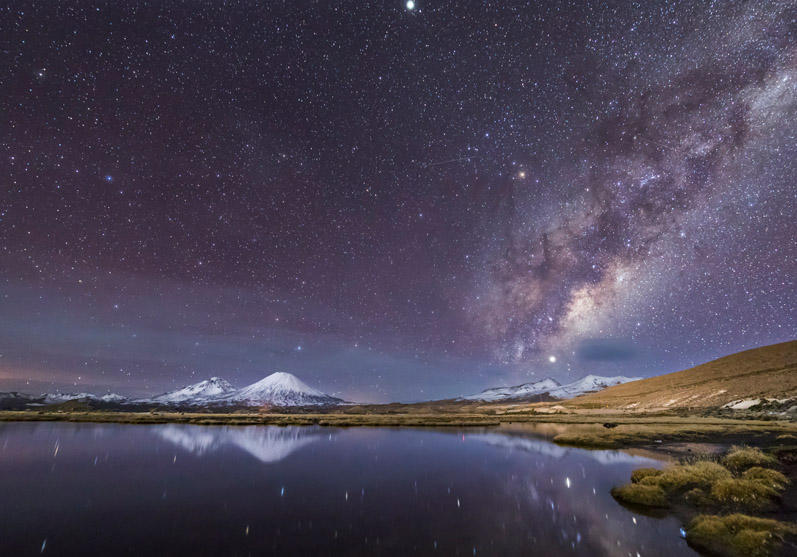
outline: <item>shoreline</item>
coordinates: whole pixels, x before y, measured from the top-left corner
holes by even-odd
[[[128,424],[135,425],[177,424],[215,426],[279,426],[457,428],[475,427],[500,428],[516,433],[526,433],[545,438],[559,445],[591,449],[616,449],[646,446],[665,448],[679,443],[748,444],[759,446],[797,445],[797,422],[780,420],[776,421],[693,416],[608,414],[555,414],[551,415],[414,413],[401,414],[291,413],[195,413],[173,412],[63,411],[0,411],[0,422],[52,422]]]

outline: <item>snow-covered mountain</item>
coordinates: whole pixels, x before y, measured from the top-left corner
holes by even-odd
[[[194,405],[217,404],[256,406],[268,405],[283,406],[295,406],[337,404],[344,401],[312,388],[290,373],[276,372],[257,382],[237,390],[226,380],[216,377],[148,399],[143,399],[136,402],[149,403]]]
[[[607,377],[588,375],[583,378],[568,384],[562,385],[554,379],[547,378],[537,382],[508,387],[491,388],[474,395],[461,397],[465,400],[491,401],[514,400],[519,400],[538,395],[546,394],[555,398],[572,398],[590,392],[598,391],[607,387],[640,379],[621,376]]]
[[[209,379],[199,382],[177,390],[165,393],[143,401],[166,404],[173,403],[194,403],[199,404],[211,402],[216,402],[236,392],[234,387],[227,381],[218,377],[213,377]]]
[[[584,394],[601,390],[607,387],[638,380],[642,378],[638,377],[630,377],[620,376],[608,377],[592,375],[587,375],[581,379],[571,383],[562,386],[549,392],[550,395],[557,398],[572,398]]]
[[[276,372],[255,383],[241,389],[227,397],[227,401],[248,405],[258,405],[269,404],[279,406],[292,406],[338,404],[344,401],[328,395],[309,386],[292,374],[284,372]]]
[[[127,397],[114,393],[110,393],[103,395],[96,395],[92,393],[83,392],[79,393],[58,393],[50,393],[43,395],[43,400],[45,404],[52,404],[65,402],[75,400],[87,400],[112,403],[120,403],[128,401]]]
[[[487,389],[478,394],[461,397],[466,400],[493,401],[523,398],[547,393],[562,386],[555,380],[550,378],[546,378],[540,381],[507,387],[500,387]]]

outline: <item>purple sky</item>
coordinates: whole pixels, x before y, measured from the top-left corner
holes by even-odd
[[[441,398],[550,376],[565,382],[589,373],[647,375],[672,371],[738,350],[796,338],[797,44],[797,9],[791,2],[583,2],[475,3],[418,1],[411,12],[403,3],[250,2],[234,8],[217,3],[21,2],[0,12],[0,371],[0,389],[35,392],[56,389],[156,393],[218,374],[240,387],[276,370],[293,372],[311,385],[349,399],[378,401]]]

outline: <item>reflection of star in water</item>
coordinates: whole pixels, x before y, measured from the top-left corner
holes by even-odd
[[[227,445],[233,445],[245,451],[263,463],[273,463],[282,460],[300,448],[321,439],[321,434],[316,428],[300,427],[253,426],[249,427],[210,427],[186,425],[167,425],[154,430],[161,438],[199,456],[216,451]]]

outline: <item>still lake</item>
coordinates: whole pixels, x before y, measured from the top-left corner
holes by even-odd
[[[610,497],[610,487],[627,481],[633,468],[663,465],[657,460],[616,451],[592,451],[560,447],[542,439],[501,429],[459,430],[301,427],[77,424],[65,423],[2,423],[0,435],[0,555],[508,555],[671,556],[695,554],[679,535],[679,524],[674,518],[653,519],[622,508]]]

